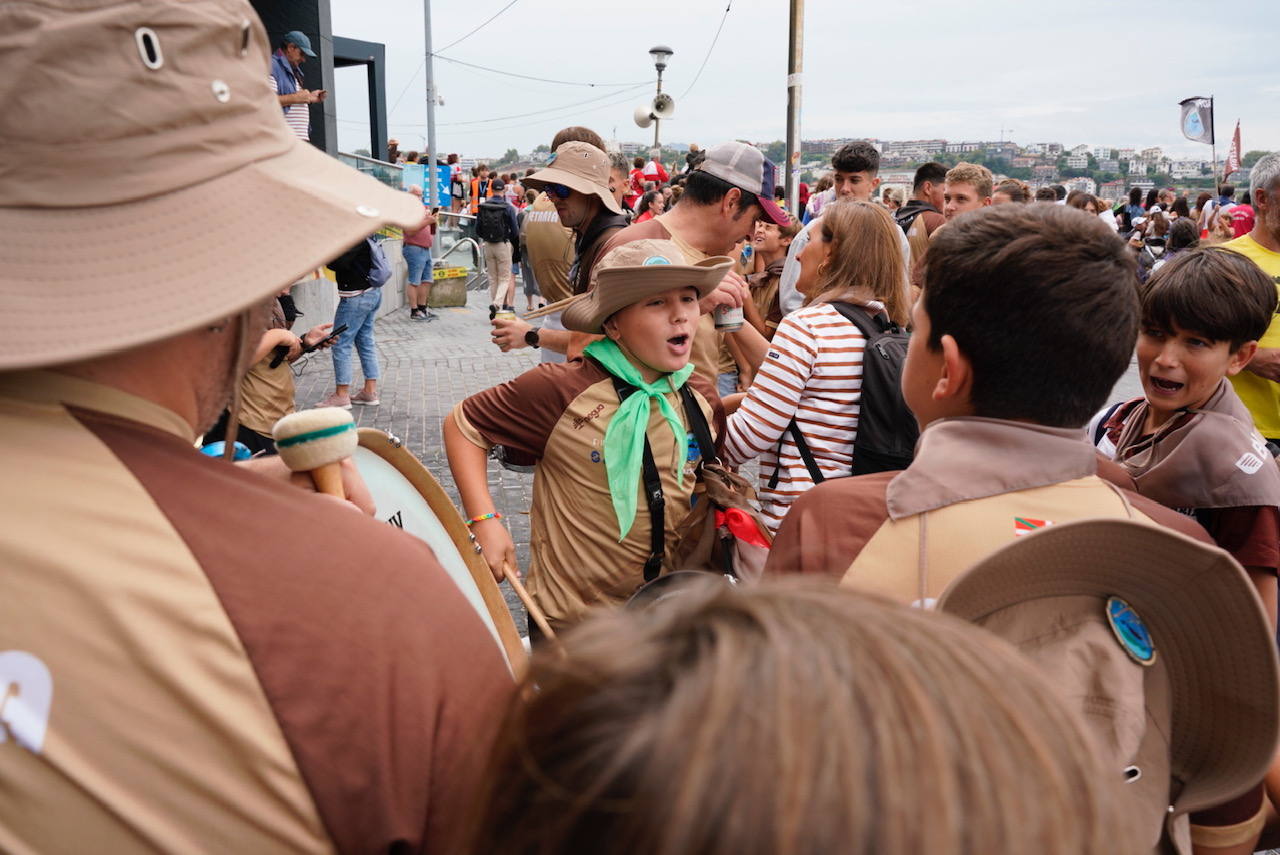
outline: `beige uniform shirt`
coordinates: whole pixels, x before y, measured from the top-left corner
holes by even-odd
[[[527,586],[554,626],[576,622],[592,604],[624,602],[643,581],[643,568],[650,549],[650,515],[639,484],[636,517],[628,535],[619,542],[619,526],[613,508],[604,459],[604,433],[619,404],[616,388],[608,375],[593,361],[576,360],[562,364],[544,363],[509,382],[469,397],[455,408],[452,415],[465,437],[481,448],[499,447],[536,463],[531,524],[531,560]],[[677,449],[675,437],[656,406],[651,404],[648,432],[654,459],[661,474],[665,503],[668,556],[675,546],[674,529],[688,512],[695,480],[694,471],[700,456],[690,434],[682,440],[683,478],[680,482],[671,464]],[[723,414],[713,388],[692,374],[688,382],[715,437],[723,434]],[[683,415],[682,397],[674,391],[667,396],[675,410]]]
[[[369,517],[198,453],[190,425],[168,409],[119,391],[52,372],[0,374],[0,508],[0,751],[0,853],[288,853],[449,851],[511,688],[509,673],[493,639],[424,543]]]

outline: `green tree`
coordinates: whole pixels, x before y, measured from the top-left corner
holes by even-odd
[[[786,142],[782,140],[777,140],[768,144],[764,149],[764,156],[776,164],[783,164],[786,160],[786,152],[787,154]]]
[[[503,165],[513,163],[519,160],[519,154],[516,148],[509,148],[498,161],[496,165]]]
[[[1252,167],[1259,160],[1266,155],[1272,153],[1264,150],[1250,150],[1242,157],[1242,166],[1247,167]]]

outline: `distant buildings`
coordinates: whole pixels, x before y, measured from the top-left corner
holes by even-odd
[[[1073,154],[1067,156],[1065,163],[1067,168],[1072,169],[1084,169],[1088,168],[1088,155],[1082,152],[1077,154],[1073,148]]]

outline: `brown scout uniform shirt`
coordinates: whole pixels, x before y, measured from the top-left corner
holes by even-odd
[[[1208,543],[1212,542],[1197,523],[1140,495],[1118,488],[1097,476],[1097,456],[1080,431],[981,418],[953,418],[932,423],[922,434],[915,459],[908,470],[826,481],[795,501],[774,542],[766,571],[776,573],[817,573],[840,577],[842,585],[878,593],[902,602],[930,605],[956,576],[1016,537],[1046,525],[1087,518],[1128,518],[1165,526]]]
[[[598,257],[603,258],[611,249],[624,244],[647,239],[671,240],[677,244],[689,265],[712,257],[688,243],[679,233],[673,232],[664,224],[664,215],[644,222],[630,225],[612,235]],[[714,389],[720,372],[720,347],[723,334],[716,333],[713,315],[709,313],[701,315],[691,347],[690,361],[694,364],[694,372],[709,383]]]
[[[423,543],[374,520],[196,452],[191,427],[168,409],[114,389],[54,373],[0,374],[1,503],[5,517],[0,546],[0,851],[9,853],[112,852],[341,853],[457,851],[452,842],[513,685],[493,639]]]
[[[611,377],[591,360],[573,360],[566,363],[544,363],[509,382],[471,396],[454,408],[452,415],[464,436],[482,449],[497,446],[537,462],[532,498],[531,555],[527,587],[554,627],[578,621],[593,604],[624,602],[643,581],[643,569],[650,547],[650,516],[640,483],[636,517],[627,537],[619,543],[619,527],[611,500],[604,460],[604,433],[620,403]],[[689,511],[698,452],[687,437],[683,483],[678,483],[672,464],[676,440],[656,405],[651,403],[648,436],[664,489],[668,556],[675,545],[674,529]],[[688,381],[715,437],[723,436],[724,418],[715,390],[694,374]],[[672,392],[666,396],[688,426],[680,394]]]

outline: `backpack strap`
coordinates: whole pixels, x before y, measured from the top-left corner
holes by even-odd
[[[780,438],[776,455],[776,463],[774,472],[768,484],[769,489],[775,489],[780,479],[782,442],[787,432],[791,433],[798,452],[814,484],[820,484],[826,479],[818,467],[794,416]]]
[[[703,461],[719,461],[708,423],[687,382],[679,389],[691,430],[698,444]]]
[[[857,327],[870,342],[888,332],[897,332],[901,329],[883,311],[873,316],[862,308],[842,301],[833,301],[828,304],[846,319]]]

